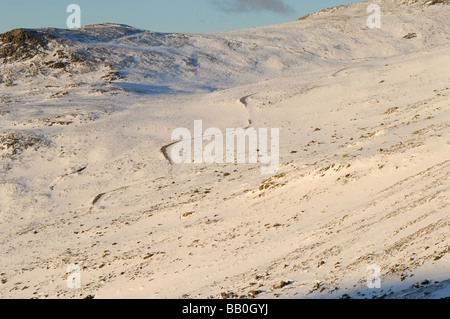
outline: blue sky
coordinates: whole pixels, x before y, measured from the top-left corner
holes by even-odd
[[[0,12],[0,34],[15,28],[31,28],[50,27],[67,28],[66,20],[69,15],[65,10],[69,4],[78,4],[81,8],[81,24],[85,25],[104,22],[111,22],[125,24],[144,29],[161,32],[197,33],[232,30],[282,23],[295,20],[306,14],[318,11],[324,8],[356,2],[347,0],[316,0],[312,1],[284,0],[145,0],[2,0]]]

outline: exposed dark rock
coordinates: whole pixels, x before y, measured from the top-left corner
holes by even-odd
[[[106,81],[113,81],[121,79],[124,79],[124,77],[120,72],[115,71],[111,72],[110,72],[101,78],[104,79]]]
[[[415,33],[409,33],[402,38],[407,39],[412,39],[417,37],[417,34]]]
[[[432,5],[441,4],[450,4],[450,0],[431,0],[426,3],[426,4],[430,6]]]
[[[61,69],[65,68],[66,64],[62,62],[58,61],[50,61],[45,63],[48,67],[56,69]]]
[[[35,30],[16,29],[0,35],[0,58],[7,62],[8,60],[19,61],[29,59],[33,57],[44,49],[45,49],[48,43],[54,37],[47,35]]]
[[[280,285],[277,285],[273,286],[273,289],[281,289],[287,286],[292,284],[292,281],[284,282],[286,281],[281,281]]]
[[[49,144],[43,138],[38,136],[29,135],[17,132],[12,133],[8,133],[4,135],[0,135],[0,151],[6,156],[11,158],[15,156],[20,154],[27,149],[32,148],[38,149],[41,146],[45,146]]]

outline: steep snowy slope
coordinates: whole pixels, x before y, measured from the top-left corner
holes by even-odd
[[[368,2],[328,9],[287,24],[214,34],[162,34],[114,24],[93,25],[76,30],[16,30],[0,36],[0,210],[0,296],[4,298],[107,297],[170,298],[239,298],[380,297],[437,298],[450,296],[449,274],[450,76],[450,7],[448,1],[383,1],[373,1],[382,7],[382,29],[370,29],[366,26]],[[260,164],[174,164],[170,162],[171,134],[179,126],[193,130],[194,120],[202,120],[205,128],[280,128],[280,168],[274,175],[261,175]],[[80,266],[82,288],[70,290],[66,284],[70,264]],[[367,289],[368,266],[380,266],[382,288]]]

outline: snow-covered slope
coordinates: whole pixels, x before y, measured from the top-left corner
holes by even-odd
[[[216,298],[401,297],[436,298],[449,296],[449,241],[450,107],[450,7],[447,1],[383,1],[373,1],[382,7],[382,29],[370,29],[366,26],[368,2],[328,9],[287,24],[214,34],[162,34],[114,24],[94,25],[71,31],[54,29],[19,30],[0,36],[0,198],[0,296],[5,297],[63,297]],[[206,127],[280,128],[280,169],[272,176],[261,175],[259,165],[171,164],[161,150],[171,143],[171,132],[178,127],[193,129],[194,120],[202,120]],[[82,288],[73,290],[66,287],[67,267],[72,264],[80,265]],[[382,289],[367,289],[367,267],[375,264],[381,268]]]

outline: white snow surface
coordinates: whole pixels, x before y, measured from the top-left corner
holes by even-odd
[[[383,0],[332,8],[290,23],[238,31],[206,34],[162,34],[114,24],[92,25],[75,30],[39,29],[42,33],[54,36],[47,48],[28,61],[5,61],[0,66],[0,298],[173,298],[437,298],[450,297],[449,217],[450,173],[450,7],[447,2],[430,5],[431,1],[399,1]],[[180,126],[193,130],[194,120],[203,120],[204,128],[215,127],[220,129],[246,127],[280,129],[280,168],[273,176],[261,175],[260,164],[169,164],[160,148],[171,143],[171,132]],[[382,13],[382,29],[369,29],[366,25],[368,4],[379,3]],[[81,289],[68,289],[66,268],[73,263],[81,268]],[[368,265],[380,266],[382,283],[381,289],[367,289]],[[63,69],[52,69],[44,65],[51,60],[66,63]],[[68,61],[71,53],[87,59],[82,64]],[[416,33],[414,38],[404,39],[404,35]]]

